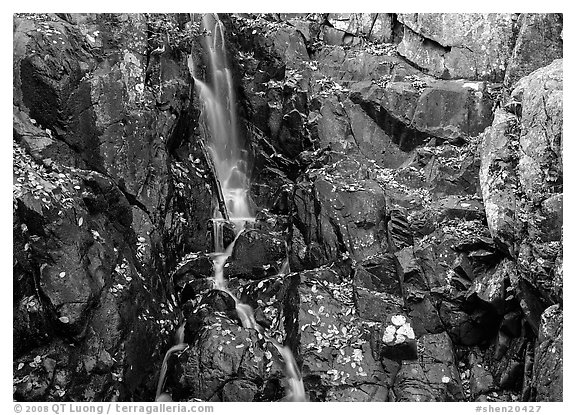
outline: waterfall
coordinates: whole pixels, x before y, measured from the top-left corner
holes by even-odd
[[[224,275],[224,265],[231,254],[236,240],[243,230],[247,223],[255,220],[250,209],[248,194],[250,185],[247,173],[246,151],[242,147],[239,137],[236,102],[231,67],[228,62],[224,26],[216,14],[205,14],[202,19],[202,27],[206,32],[203,45],[206,56],[209,84],[197,76],[192,54],[187,62],[202,103],[201,118],[207,128],[209,137],[208,148],[230,220],[235,225],[236,237],[228,247],[224,246],[223,228],[226,223],[219,209],[215,208],[212,221],[213,225],[214,251],[212,255],[214,266],[214,280],[216,289],[224,291],[234,299],[237,313],[243,327],[257,330],[264,338],[275,346],[285,363],[285,372],[288,382],[288,399],[295,401],[306,401],[305,392],[302,378],[291,350],[265,335],[264,330],[255,320],[253,308],[243,303],[228,289]],[[282,267],[281,274],[289,273],[289,264],[286,260]]]
[[[189,59],[189,68],[197,86],[203,107],[202,112],[203,121],[207,127],[209,134],[208,146],[216,171],[217,178],[220,182],[225,203],[232,222],[242,227],[244,222],[253,220],[248,201],[249,180],[247,174],[247,166],[245,153],[240,142],[236,103],[231,68],[228,61],[223,24],[215,14],[204,14],[202,21],[202,26],[208,33],[204,40],[204,48],[208,62],[207,69],[211,81],[209,85],[198,78],[192,58]],[[216,210],[215,217],[221,217],[220,213]]]

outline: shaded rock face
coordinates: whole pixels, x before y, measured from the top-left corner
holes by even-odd
[[[235,244],[223,267],[227,290],[216,289],[210,218],[214,211],[210,173],[198,142],[204,129],[196,124],[200,107],[186,66],[190,43],[196,57],[200,39],[186,37],[189,15],[35,15],[15,17],[14,116],[14,395],[16,400],[153,400],[164,353],[176,344],[166,362],[164,390],[175,401],[290,401],[287,364],[275,341],[292,351],[309,401],[495,401],[562,400],[562,212],[562,60],[552,61],[561,50],[562,22],[555,14],[325,14],[221,14],[238,100],[238,117],[247,142],[246,161],[253,167],[250,194],[256,218],[242,233],[224,237]],[[173,37],[154,35],[165,26]]]
[[[296,185],[294,196],[296,225],[302,236],[307,247],[302,257],[298,258],[300,262],[317,266],[331,262],[339,258],[343,254],[360,261],[376,255],[387,246],[384,224],[385,200],[383,191],[376,181],[368,179],[369,172],[365,167],[351,159],[344,159],[322,169],[309,171],[307,179]]]
[[[190,78],[180,51],[173,49],[162,55],[148,55],[157,45],[147,31],[151,21],[144,15],[105,14],[64,16],[34,14],[14,16],[14,169],[15,177],[13,231],[15,244],[14,351],[15,398],[19,400],[152,400],[156,374],[162,359],[163,349],[177,323],[173,290],[163,274],[185,251],[207,247],[204,235],[211,212],[211,198],[201,172],[204,168],[200,150],[187,143],[193,120]],[[179,16],[164,17],[177,26]]]
[[[395,378],[394,390],[398,401],[414,401],[418,402],[443,401],[458,401],[463,399],[463,392],[459,373],[456,367],[456,362],[451,343],[449,337],[445,333],[434,335],[425,335],[418,340],[420,352],[419,361],[403,365]]]

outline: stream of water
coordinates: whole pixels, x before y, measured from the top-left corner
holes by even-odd
[[[202,19],[202,27],[206,32],[203,47],[205,52],[210,83],[201,80],[197,75],[191,54],[188,64],[202,103],[201,117],[209,133],[208,147],[216,172],[230,221],[235,227],[236,237],[233,242],[225,247],[223,227],[226,223],[219,209],[215,208],[212,221],[213,229],[214,251],[211,255],[214,266],[214,276],[215,288],[226,292],[234,299],[237,313],[243,327],[256,330],[277,349],[284,362],[288,387],[286,399],[294,401],[306,401],[302,377],[291,350],[274,339],[265,335],[264,330],[255,320],[253,308],[241,302],[227,287],[227,283],[224,277],[224,267],[233,250],[236,240],[247,224],[255,221],[250,208],[248,193],[250,185],[247,173],[246,153],[240,141],[232,73],[228,60],[224,32],[224,26],[216,14],[205,14]],[[182,338],[166,354],[158,384],[156,400],[165,400],[170,397],[163,390],[168,358],[173,353],[183,350],[187,346]],[[280,274],[289,272],[288,261],[285,261]]]

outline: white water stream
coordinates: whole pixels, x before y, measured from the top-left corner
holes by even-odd
[[[213,256],[215,288],[226,292],[234,299],[237,313],[243,327],[257,330],[268,341],[275,346],[285,362],[285,373],[288,383],[287,399],[294,401],[306,401],[302,377],[292,353],[290,349],[264,334],[264,329],[255,321],[253,309],[248,305],[243,303],[228,289],[224,274],[224,267],[234,247],[236,240],[247,224],[255,220],[250,209],[248,194],[250,185],[247,174],[247,164],[245,154],[239,139],[237,119],[236,102],[233,85],[231,68],[228,62],[223,25],[216,14],[204,14],[201,27],[207,31],[203,47],[205,52],[210,83],[202,81],[197,75],[194,63],[190,54],[188,65],[202,103],[201,119],[205,124],[209,137],[208,146],[216,171],[217,178],[221,185],[224,200],[230,219],[235,226],[236,238],[228,247],[224,246],[224,228],[225,222],[218,208],[214,208],[213,225],[214,251]],[[165,400],[170,396],[162,392],[168,357],[173,353],[182,350],[187,346],[182,340],[167,352],[158,385],[156,400]],[[288,261],[284,262],[281,273],[289,271]]]

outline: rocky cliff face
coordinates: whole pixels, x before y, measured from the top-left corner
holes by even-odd
[[[30,400],[62,400],[148,399],[163,351],[179,318],[173,290],[165,275],[184,253],[210,247],[205,237],[207,219],[211,216],[210,196],[200,150],[188,139],[195,121],[191,80],[186,69],[184,51],[174,48],[160,55],[152,53],[154,48],[162,46],[151,39],[153,20],[142,15],[25,15],[14,17],[14,248],[14,332],[15,398]],[[179,27],[179,16],[164,16],[165,22]]]
[[[506,14],[350,14],[222,15],[237,82],[241,122],[253,168],[251,195],[257,210],[255,228],[239,237],[224,272],[232,293],[255,310],[255,318],[268,335],[288,345],[295,354],[310,401],[493,401],[562,400],[562,15]],[[166,386],[175,400],[268,401],[284,399],[286,383],[279,351],[254,330],[241,327],[232,296],[212,289],[211,241],[206,227],[215,205],[208,168],[199,144],[198,102],[187,66],[188,53],[198,47],[193,23],[187,15],[33,15],[14,16],[14,397],[19,400],[152,400],[163,356],[178,325],[184,321],[187,350],[170,360]],[[288,257],[291,274],[278,275]]]

